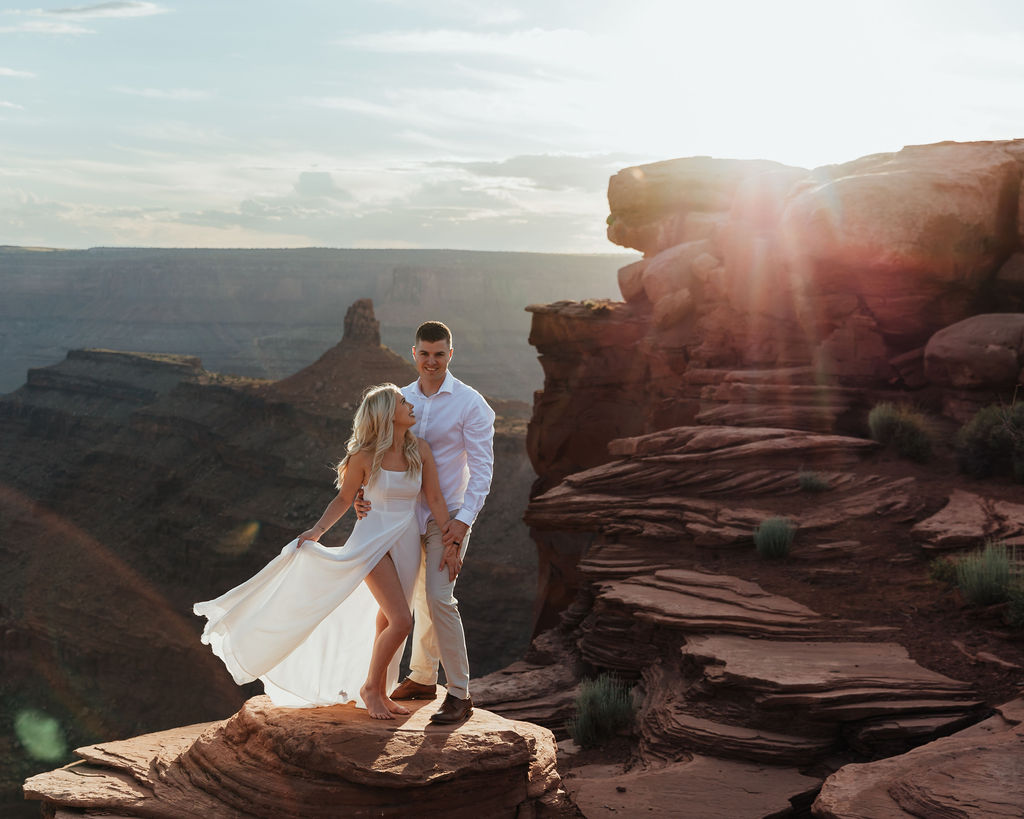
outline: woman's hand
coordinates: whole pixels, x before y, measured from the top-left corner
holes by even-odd
[[[310,541],[319,542],[319,538],[324,534],[324,530],[318,526],[310,529],[298,536],[298,541],[297,548],[301,547],[302,543],[307,540]]]

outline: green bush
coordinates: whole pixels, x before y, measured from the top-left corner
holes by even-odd
[[[576,713],[567,723],[567,729],[572,739],[582,748],[594,747],[613,737],[619,731],[632,725],[634,717],[634,707],[630,686],[612,674],[602,674],[595,679],[583,681],[575,701]]]
[[[929,565],[929,574],[932,580],[952,586],[957,584],[957,564],[956,560],[945,557],[936,557]]]
[[[899,405],[889,402],[880,402],[869,412],[868,425],[872,439],[886,446],[893,446],[900,455],[915,461],[924,462],[930,458],[932,451],[932,445],[928,419],[924,414],[904,405]]]
[[[1024,629],[1024,583],[1018,582],[1010,587],[1008,594],[1007,621],[1012,627],[1019,629]]]
[[[1012,474],[1016,481],[1024,483],[1024,401],[1011,406],[1003,405],[990,405],[978,411],[958,432],[956,443],[957,457],[962,470],[976,477],[986,477],[1003,474]]]
[[[761,556],[769,558],[780,558],[788,555],[796,530],[789,519],[782,517],[773,517],[763,520],[755,530],[753,536],[757,551]]]
[[[807,492],[822,492],[831,489],[831,486],[827,480],[816,472],[808,471],[802,471],[798,473],[798,483],[801,490]]]
[[[959,558],[956,563],[956,582],[967,601],[977,604],[985,605],[1003,602],[1008,598],[1009,591],[1015,572],[1015,562],[1013,554],[1003,542],[988,541],[983,548]]]

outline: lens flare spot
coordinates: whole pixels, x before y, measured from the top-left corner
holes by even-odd
[[[256,521],[250,521],[237,527],[230,532],[219,542],[214,547],[218,553],[228,555],[240,555],[247,551],[258,535],[260,530],[260,523]]]
[[[66,757],[68,750],[63,731],[58,720],[38,710],[26,709],[17,714],[14,721],[15,733],[22,745],[32,758],[47,762],[57,762]]]

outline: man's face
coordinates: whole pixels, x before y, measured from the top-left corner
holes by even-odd
[[[448,347],[448,342],[444,340],[431,342],[420,340],[413,349],[414,362],[421,378],[428,382],[437,383],[443,381],[446,375],[448,363],[454,351]]]

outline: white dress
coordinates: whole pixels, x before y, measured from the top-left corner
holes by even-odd
[[[208,619],[202,638],[222,660],[238,685],[261,679],[271,700],[278,706],[313,707],[353,701],[365,708],[358,692],[367,675],[375,633],[375,619],[379,607],[363,580],[385,554],[390,552],[409,603],[422,556],[415,509],[421,478],[411,478],[407,473],[382,469],[377,479],[363,491],[373,508],[369,514],[357,522],[344,546],[331,548],[308,540],[299,549],[294,539],[258,574],[214,600],[194,604],[194,612]],[[387,692],[397,684],[401,650],[397,651],[387,673]]]

